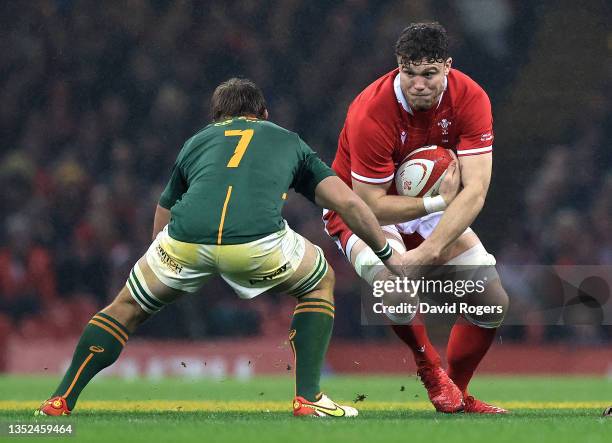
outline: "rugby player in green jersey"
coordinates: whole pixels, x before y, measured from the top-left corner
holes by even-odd
[[[297,299],[289,337],[295,360],[296,385],[293,406],[294,415],[346,417],[358,415],[355,408],[338,405],[321,392],[319,384],[321,368],[331,335],[334,315],[334,275],[321,250],[289,227],[280,214],[288,192],[291,187],[318,205],[338,212],[351,230],[367,243],[391,270],[401,268],[401,256],[393,253],[374,215],[368,207],[312,150],[298,135],[267,121],[268,113],[263,95],[257,86],[249,80],[233,78],[216,87],[211,103],[213,122],[187,140],[177,158],[168,184],[161,196],[155,213],[153,241],[146,253],[134,266],[125,285],[111,304],[95,315],[87,325],[75,350],[71,364],[56,391],[36,412],[42,415],[69,415],[84,387],[97,373],[117,360],[130,335],[143,321],[184,294],[197,292],[210,277],[219,274],[241,298],[249,299],[267,291],[285,292]]]

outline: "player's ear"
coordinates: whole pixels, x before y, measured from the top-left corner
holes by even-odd
[[[449,74],[451,68],[452,62],[452,58],[450,57],[445,61],[444,66],[444,74],[447,75]]]
[[[264,109],[263,115],[263,119],[266,120],[270,119],[269,118],[269,114],[267,109]]]

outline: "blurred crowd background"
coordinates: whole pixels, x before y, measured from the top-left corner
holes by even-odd
[[[402,28],[412,21],[439,20],[449,31],[454,66],[478,81],[491,96],[495,120],[494,175],[486,207],[473,227],[501,264],[612,265],[612,175],[610,95],[612,36],[608,24],[612,18],[606,1],[433,0],[399,1],[393,0],[305,1],[301,0],[165,1],[32,0],[27,2],[5,1],[0,4],[0,330],[25,337],[78,335],[91,314],[109,302],[124,283],[131,266],[150,243],[154,208],[183,142],[209,120],[208,106],[211,92],[219,82],[236,75],[251,78],[264,89],[272,121],[298,133],[330,163],[348,104],[367,84],[394,68],[393,45]],[[263,296],[252,302],[240,301],[217,280],[198,294],[172,306],[144,325],[139,336],[199,338],[225,336],[285,334],[294,303],[289,297]],[[324,232],[319,210],[295,193],[289,199],[285,214],[293,228],[324,248],[337,273],[337,336],[385,339],[389,330],[360,326],[359,279]],[[609,327],[508,328],[502,334],[517,340],[538,341],[570,340],[596,344],[610,339]],[[523,292],[520,303],[538,303]],[[505,282],[511,292],[520,290],[511,279]]]

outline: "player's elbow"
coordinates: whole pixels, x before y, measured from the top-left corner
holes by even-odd
[[[360,204],[367,206],[375,216],[380,220],[382,212],[381,209],[381,205],[379,204],[380,200],[380,196],[366,195],[361,195],[357,194],[357,198]]]
[[[352,194],[347,195],[338,202],[338,206],[336,210],[345,220],[362,218],[363,213],[367,208],[366,204],[355,194],[351,193]]]
[[[362,200],[356,195],[352,194],[353,195],[348,195],[339,202],[339,206],[338,212],[341,214],[353,214],[357,213],[364,204]]]

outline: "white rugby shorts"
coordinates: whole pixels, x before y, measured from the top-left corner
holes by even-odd
[[[305,239],[294,231],[285,223],[284,229],[257,240],[241,244],[210,245],[189,243],[176,240],[169,235],[167,226],[159,233],[148,249],[145,255],[148,264],[159,280],[168,287],[191,293],[198,291],[209,278],[218,274],[228,283],[240,298],[250,299],[274,287],[287,280],[299,266],[305,254]],[[156,297],[143,284],[143,278],[136,264],[128,280],[128,288],[139,304],[147,306],[146,311],[157,311]],[[319,257],[316,264],[320,267],[318,275],[327,265],[321,251],[318,247]],[[316,283],[322,279],[324,273],[318,277]]]

